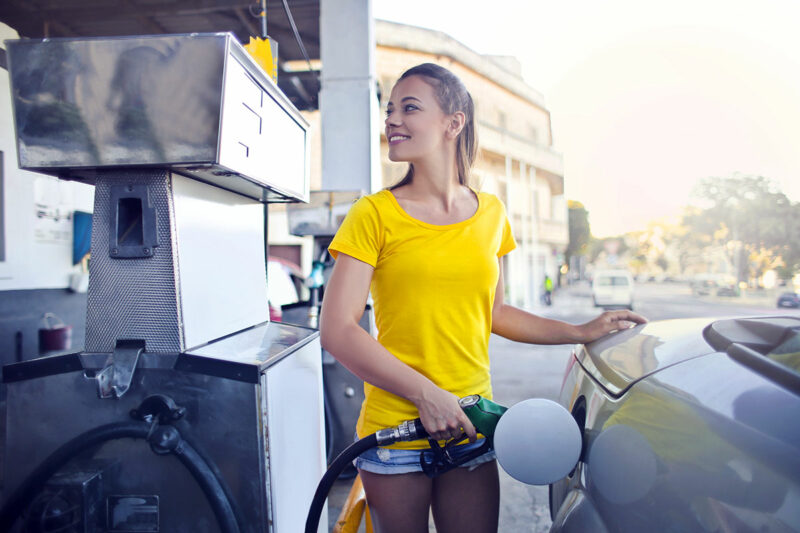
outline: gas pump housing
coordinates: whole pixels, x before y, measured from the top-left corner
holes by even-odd
[[[308,200],[308,124],[232,35],[223,33],[114,38],[7,41],[7,49],[20,167],[95,185],[85,350],[5,366],[7,426],[3,464],[3,506],[0,524],[14,531],[142,532],[250,531],[280,533],[301,530],[317,481],[325,470],[321,354],[317,330],[286,324],[270,323],[267,303],[266,244],[267,204]]]

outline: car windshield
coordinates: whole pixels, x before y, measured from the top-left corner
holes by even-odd
[[[623,276],[613,276],[609,277],[600,277],[597,281],[597,285],[605,287],[608,286],[626,286],[629,284],[627,278]]]
[[[766,354],[768,358],[796,374],[800,375],[800,330],[794,330],[786,340]]]

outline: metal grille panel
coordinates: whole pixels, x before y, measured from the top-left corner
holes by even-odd
[[[117,339],[143,339],[148,353],[176,353],[184,350],[177,278],[177,256],[174,244],[174,220],[170,173],[165,170],[119,170],[99,174],[96,181],[95,199],[92,230],[91,254],[87,312],[86,352],[112,352]],[[156,209],[158,245],[150,258],[116,259],[109,256],[109,240],[114,207],[110,199],[112,186],[123,184],[144,185],[148,187],[150,205]]]

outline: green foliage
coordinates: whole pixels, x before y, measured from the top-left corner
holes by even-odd
[[[779,273],[788,278],[800,269],[800,203],[793,203],[767,178],[760,176],[735,175],[727,178],[712,177],[702,180],[696,187],[693,195],[699,202],[699,206],[686,212],[682,221],[689,230],[686,237],[696,245],[729,243],[728,247],[732,262],[739,266],[738,279],[742,280],[752,273],[759,276],[762,272],[751,272],[752,265],[747,261],[747,257],[760,254],[766,251],[780,260],[783,265]]]
[[[614,254],[618,256],[625,256],[630,249],[624,237],[622,236],[612,236],[614,237],[600,238],[602,239],[593,238],[590,243],[589,250],[589,261],[594,262],[600,254],[607,251],[607,247],[610,243]]]
[[[571,257],[574,256],[586,255],[591,238],[591,232],[588,217],[588,212],[580,202],[574,201],[568,201],[568,210],[569,242],[565,254],[565,260],[568,265]]]

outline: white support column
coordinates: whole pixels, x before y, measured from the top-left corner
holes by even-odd
[[[518,296],[517,283],[518,266],[520,263],[521,250],[506,257],[508,263],[507,276],[504,281],[508,291],[508,301],[514,305],[518,305],[517,294]],[[506,191],[506,196],[505,201],[508,215],[511,221],[512,228],[516,233],[520,228],[514,227],[514,214],[512,210],[512,199],[514,195],[515,184],[513,179],[512,164],[512,158],[506,154],[505,159]],[[515,234],[515,240],[518,235]]]
[[[334,2],[320,2],[320,40],[322,67],[320,99],[322,147],[322,188],[326,190],[362,190],[368,193],[378,190],[381,186],[379,155],[379,104],[376,93],[374,20],[372,10],[372,0],[338,0]]]
[[[532,233],[533,237],[531,246],[532,250],[532,270],[531,275],[534,281],[532,288],[532,292],[533,302],[536,304],[540,302],[544,272],[539,269],[539,263],[538,259],[539,251],[539,213],[538,198],[536,186],[536,168],[532,166],[528,170],[528,180],[531,193],[528,199],[531,206],[531,217]]]
[[[530,308],[532,304],[530,296],[531,294],[531,286],[533,273],[529,267],[532,250],[531,247],[531,224],[529,220],[530,210],[529,202],[523,200],[522,204],[523,208],[522,214],[522,240],[521,253],[522,257],[521,264],[522,281],[521,285],[522,293],[522,307],[526,308]],[[519,169],[521,192],[523,199],[527,198],[529,194],[529,185],[527,177],[527,168],[525,162],[519,161]]]

